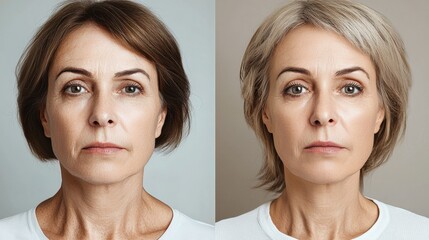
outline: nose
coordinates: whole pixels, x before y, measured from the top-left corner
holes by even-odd
[[[91,114],[89,118],[89,124],[94,127],[112,127],[116,125],[117,121],[117,120],[114,113],[111,97],[99,94],[96,96],[94,96],[94,99]]]
[[[335,110],[335,104],[333,100],[332,101],[332,97],[327,94],[319,94],[317,98],[314,99],[314,105],[313,110],[310,117],[310,121],[311,125],[316,126],[322,126],[335,125],[337,121],[337,116]]]

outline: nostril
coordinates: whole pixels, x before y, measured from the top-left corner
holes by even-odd
[[[320,125],[321,124],[319,120],[317,120],[313,123],[316,125]]]
[[[115,123],[116,122],[112,119],[108,119],[98,118],[100,119],[90,121],[90,124],[93,126],[102,127],[109,126],[113,126]]]
[[[335,122],[334,121],[333,119],[329,119],[329,123]]]

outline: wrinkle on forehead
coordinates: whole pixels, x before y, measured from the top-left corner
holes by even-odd
[[[376,75],[375,71],[375,67],[369,56],[353,45],[343,37],[333,32],[309,25],[303,25],[294,29],[284,36],[276,48],[271,60],[270,77],[277,76],[278,71],[286,65],[305,68],[311,71],[314,76],[319,76],[323,73],[328,73],[333,76],[339,70],[354,66],[358,66],[363,68],[369,73],[370,79],[375,79]]]
[[[137,66],[143,66],[150,77],[156,79],[157,77],[156,68],[154,64],[133,50],[123,45],[110,34],[102,28],[92,23],[87,23],[82,26],[69,33],[64,39],[57,50],[51,67],[49,73],[49,79],[58,73],[59,69],[66,67],[80,67],[92,72],[96,77],[104,73],[108,73],[113,76],[115,72],[119,72],[131,68],[137,68]],[[146,68],[154,68],[150,71]]]

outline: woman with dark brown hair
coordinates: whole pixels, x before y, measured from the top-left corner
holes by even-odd
[[[190,218],[150,195],[142,186],[145,167],[155,148],[169,150],[176,148],[181,141],[184,129],[188,128],[189,110],[189,83],[183,68],[180,54],[176,41],[159,19],[143,6],[129,1],[79,1],[65,4],[42,26],[23,55],[18,68],[18,99],[19,115],[26,139],[33,153],[42,161],[58,159],[61,170],[62,183],[58,192],[32,210],[0,221],[0,239],[211,239],[215,237],[213,227]]]

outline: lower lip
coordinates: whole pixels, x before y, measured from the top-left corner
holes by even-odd
[[[83,151],[88,153],[99,154],[113,154],[118,152],[124,149],[120,148],[108,147],[104,148],[96,147],[91,147],[89,148],[84,148]]]
[[[315,147],[305,148],[306,153],[307,152],[314,153],[323,153],[328,154],[337,153],[342,150],[344,149],[340,147],[334,147],[330,146],[324,147],[319,146],[321,147]]]

